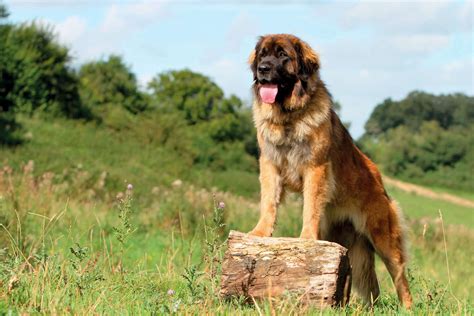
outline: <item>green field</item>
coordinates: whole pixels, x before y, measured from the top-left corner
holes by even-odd
[[[439,217],[441,212],[443,219],[446,224],[450,224],[463,225],[471,229],[474,229],[474,209],[450,203],[445,201],[430,199],[426,197],[419,196],[413,193],[408,193],[394,187],[389,186],[388,191],[391,196],[399,202],[407,217],[411,219],[417,219],[429,217],[430,218],[435,218]]]
[[[31,119],[22,119],[29,141],[18,147],[0,149],[2,167],[0,176],[0,314],[65,314],[165,314],[169,313],[186,314],[274,314],[320,314],[317,310],[298,305],[291,298],[248,305],[241,300],[225,301],[218,297],[220,264],[226,235],[229,229],[250,230],[258,218],[258,183],[256,174],[242,171],[214,171],[196,167],[181,160],[178,154],[148,143],[133,130],[119,133],[90,124],[57,121],[46,123]],[[399,201],[406,215],[410,239],[410,282],[414,298],[413,314],[471,314],[473,310],[474,277],[472,271],[474,247],[474,221],[471,209],[406,193],[393,188],[388,188],[391,195]],[[326,310],[323,314],[387,314],[410,313],[400,308],[391,282],[383,266],[378,262],[379,277],[383,293],[374,310],[369,310],[354,296],[349,306],[343,309]],[[280,210],[276,236],[298,236],[300,227],[301,200],[291,196]],[[215,201],[226,202],[223,210],[215,208]],[[133,190],[125,189],[128,183],[133,183]],[[439,209],[443,215],[443,221],[439,220]],[[172,182],[179,178],[182,184]]]

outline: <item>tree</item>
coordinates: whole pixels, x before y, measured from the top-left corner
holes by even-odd
[[[11,30],[12,26],[6,23],[6,19],[9,14],[5,6],[0,4],[0,112],[6,112],[12,109],[14,104],[10,94],[14,87],[15,72],[10,61],[13,54],[7,45],[8,36]]]
[[[407,97],[399,101],[395,101],[388,99],[377,105],[365,125],[366,135],[376,136],[401,125],[407,126],[412,131],[418,131],[423,122],[428,121],[435,121],[439,123],[440,127],[447,129],[453,126],[461,126],[468,127],[474,120],[474,97],[464,95],[459,93],[446,95],[435,95],[418,91],[414,91],[407,95]]]
[[[107,60],[86,63],[81,67],[79,71],[80,89],[79,89],[82,102],[98,113],[106,111],[108,107],[122,107],[134,114],[144,111],[147,106],[143,94],[139,91],[137,81],[135,76],[119,55],[110,55]]]
[[[81,105],[77,88],[78,84],[75,74],[69,65],[70,59],[68,49],[58,43],[51,28],[47,26],[33,23],[10,27],[4,35],[4,44],[7,51],[7,63],[6,67],[14,70],[14,75],[11,79],[13,83],[9,88],[8,97],[14,104],[15,112],[25,113],[30,115],[38,111],[56,116],[64,116],[73,118],[88,117],[90,113]]]
[[[254,170],[256,166],[256,161],[253,156],[257,156],[256,138],[251,116],[250,109],[243,106],[243,102],[237,97],[233,95],[225,97],[222,89],[207,76],[186,69],[165,72],[157,75],[148,85],[151,93],[151,109],[159,112],[162,117],[170,116],[170,120],[178,120],[186,125],[179,128],[191,132],[187,134],[180,133],[181,138],[189,137],[190,148],[186,151],[194,153],[193,158],[194,163],[222,170],[229,168],[248,170]],[[177,141],[178,137],[174,137],[167,142],[169,143]],[[180,131],[173,131],[174,135]],[[179,139],[181,143],[185,139]]]
[[[377,162],[381,164],[384,171],[391,175],[412,181],[430,185],[445,186],[468,190],[472,190],[473,186],[472,171],[472,159],[474,143],[472,122],[474,118],[474,98],[463,94],[437,95],[414,91],[405,98],[399,101],[388,99],[376,106],[365,126],[366,132],[359,142],[367,153]]]
[[[230,112],[234,111],[234,106],[239,106],[239,104],[232,104],[220,105],[224,98],[224,93],[218,86],[207,77],[201,74],[193,72],[190,70],[186,69],[178,71],[171,71],[159,74],[150,82],[148,86],[151,91],[154,98],[155,107],[169,111],[181,111],[189,124],[195,124],[202,121],[208,121],[214,115],[218,113],[221,107],[225,107],[224,111]]]
[[[242,101],[234,95],[226,98],[221,88],[208,77],[198,73],[185,69],[186,70],[172,71],[159,74],[150,82],[148,86],[151,90],[154,107],[165,112],[179,112],[190,126],[199,124],[205,126],[205,130],[215,141],[220,142],[242,140],[251,132],[251,125],[247,124],[249,118],[243,114],[242,107]]]
[[[8,10],[5,5],[1,4],[0,5],[0,19],[5,19],[11,14],[9,14]]]
[[[6,18],[10,15],[4,5],[0,4],[0,144],[12,144],[18,141],[14,136],[14,133],[18,126],[15,119],[15,114],[13,111],[14,104],[10,92],[13,91],[14,86],[15,72],[10,61],[12,55],[11,51],[6,44],[9,32],[11,31],[12,26],[6,23]]]

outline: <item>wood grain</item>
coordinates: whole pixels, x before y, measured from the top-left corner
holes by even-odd
[[[258,237],[235,231],[231,231],[228,238],[228,246],[223,263],[220,295],[224,297],[237,296],[244,296],[251,298],[277,297],[286,293],[293,294],[303,302],[325,307],[345,304],[349,301],[350,291],[350,275],[351,271],[346,249],[338,244],[331,242],[297,238],[286,238]]]

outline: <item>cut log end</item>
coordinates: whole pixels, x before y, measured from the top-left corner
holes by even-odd
[[[270,297],[276,297],[286,294],[293,295],[303,302],[322,307],[345,305],[349,300],[351,286],[350,281],[351,270],[346,248],[332,242],[295,238],[257,237],[235,231],[231,231],[228,238],[228,248],[225,254],[222,270],[221,289],[220,293],[222,297],[241,296],[258,299]]]

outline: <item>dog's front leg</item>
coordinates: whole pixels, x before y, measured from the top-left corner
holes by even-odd
[[[260,170],[261,199],[260,208],[260,218],[256,226],[249,234],[256,236],[267,237],[272,235],[276,217],[277,209],[283,194],[282,181],[280,173],[277,167],[270,161],[262,155],[259,160]]]
[[[305,171],[303,177],[303,196],[304,200],[303,211],[303,226],[300,238],[314,239],[318,239],[318,232],[321,213],[323,212],[328,200],[330,187],[330,183],[333,179],[330,178],[330,170],[327,163],[321,165],[308,167]]]

